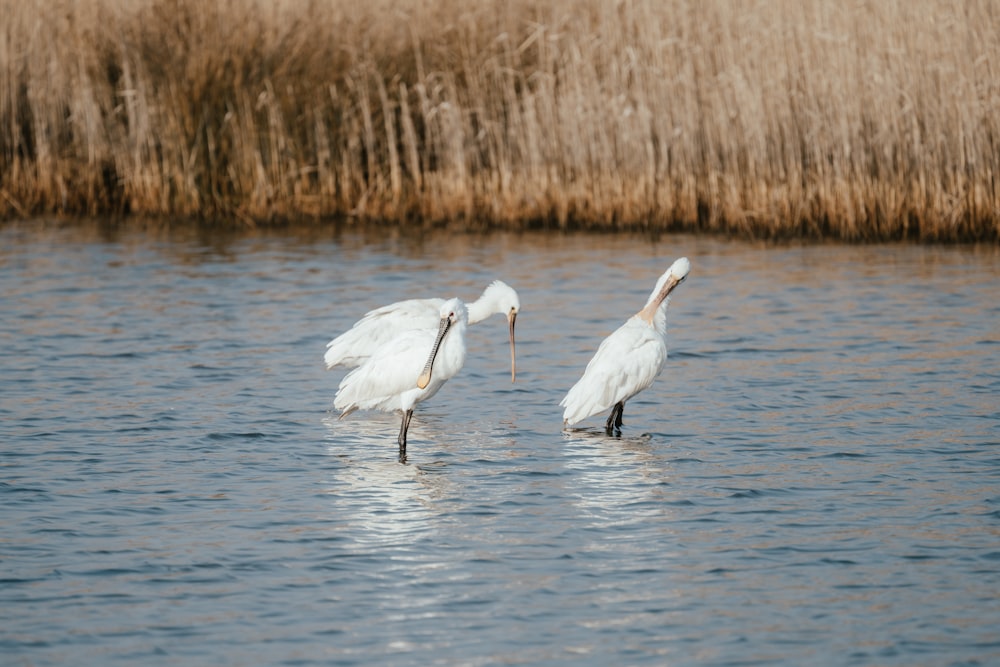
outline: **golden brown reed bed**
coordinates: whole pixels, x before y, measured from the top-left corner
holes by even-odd
[[[567,227],[707,230],[766,237],[804,236],[849,239],[1000,240],[1000,6],[993,0],[883,0],[836,2],[825,0],[367,0],[52,0],[34,3],[0,1],[0,216],[116,213],[262,221],[343,215],[409,224],[454,222],[467,227]]]

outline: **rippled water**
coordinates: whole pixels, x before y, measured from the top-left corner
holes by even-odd
[[[1000,664],[1000,256],[996,248],[764,246],[687,237],[521,235],[382,237],[379,232],[298,231],[236,234],[25,223],[0,227],[2,530],[0,541],[0,656],[10,665],[218,664],[957,665]],[[324,343],[371,307],[410,295],[475,296],[497,276],[520,290],[518,383],[510,385],[504,321],[499,316],[469,330],[467,368],[415,414],[406,466],[396,460],[397,416],[361,412],[341,421],[329,410],[341,373],[322,370]],[[605,437],[600,416],[578,431],[562,432],[559,400],[578,377],[600,339],[641,306],[659,274],[680,254],[694,266],[670,304],[671,356],[659,382],[627,405],[622,438]]]

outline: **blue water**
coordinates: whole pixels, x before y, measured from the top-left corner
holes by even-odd
[[[0,663],[12,665],[1000,665],[1000,252],[995,248],[768,246],[682,236],[391,234],[313,229],[222,234],[198,230],[22,223],[0,226],[0,525]],[[397,461],[398,415],[360,412],[338,421],[331,402],[342,372],[323,370],[324,343],[371,307],[409,296],[475,296],[495,277],[519,289],[518,383],[510,385],[505,321],[499,316],[469,329],[467,367],[415,413],[406,464]],[[627,404],[622,438],[604,436],[602,415],[564,432],[558,402],[580,374],[600,340],[641,307],[660,273],[681,254],[691,258],[692,273],[672,298],[670,359],[657,384]]]

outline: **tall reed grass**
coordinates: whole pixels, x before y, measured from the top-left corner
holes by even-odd
[[[843,239],[1000,240],[1000,5],[994,0],[400,0],[52,0],[34,3],[0,0],[0,213],[9,219],[47,213],[176,216],[259,221],[344,215],[407,224],[455,223],[468,227],[561,227],[707,230],[761,237],[830,237]]]

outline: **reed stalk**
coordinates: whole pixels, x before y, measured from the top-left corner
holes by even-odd
[[[849,240],[1000,241],[1000,6],[994,0],[892,0],[840,3],[817,0],[431,0],[55,0],[34,3],[0,2],[0,217],[114,214],[263,222],[308,217],[483,228],[537,227],[706,231],[762,238],[808,237]]]

